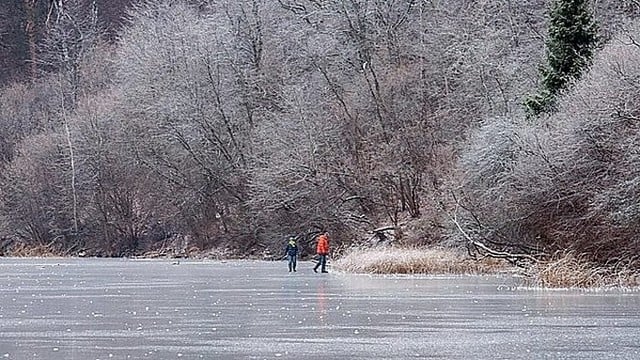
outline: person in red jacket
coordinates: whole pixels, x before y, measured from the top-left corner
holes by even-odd
[[[321,266],[321,273],[327,273],[326,268],[326,263],[330,248],[329,243],[328,232],[324,232],[319,235],[317,242],[316,251],[318,258],[318,262],[313,270],[317,273],[317,269]]]

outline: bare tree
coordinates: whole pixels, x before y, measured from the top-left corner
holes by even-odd
[[[234,72],[233,65],[225,55],[228,51],[224,42],[210,40],[229,37],[230,26],[229,22],[214,22],[187,5],[158,3],[150,7],[143,7],[133,14],[132,27],[122,35],[119,52],[123,87],[127,102],[126,106],[135,138],[130,140],[141,162],[158,176],[166,180],[179,196],[167,199],[181,208],[192,233],[205,242],[217,242],[224,238],[220,233],[229,233],[231,229],[241,226],[237,220],[246,199],[243,181],[247,162],[249,132],[252,116],[246,111]]]

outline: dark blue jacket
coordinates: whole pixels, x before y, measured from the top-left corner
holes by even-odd
[[[286,255],[292,256],[296,256],[298,252],[298,248],[296,242],[290,240],[287,244],[285,251]]]

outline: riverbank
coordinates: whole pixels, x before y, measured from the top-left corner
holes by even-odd
[[[488,257],[474,260],[462,249],[440,248],[427,249],[392,247],[355,248],[340,252],[340,256],[331,260],[333,269],[347,273],[366,274],[410,274],[451,275],[512,274],[520,276],[525,286],[535,288],[573,288],[584,289],[607,288],[640,288],[640,271],[631,264],[623,262],[612,263],[606,266],[587,261],[585,257],[571,253],[559,253],[550,258],[518,267],[505,260]],[[278,260],[268,252],[249,255],[241,255],[226,249],[211,249],[204,251],[194,248],[176,251],[170,248],[122,256],[131,258],[152,259],[171,258],[222,260],[240,259],[249,260]],[[27,247],[23,246],[13,248],[13,252],[2,254],[9,257],[97,257],[94,255],[81,252],[70,254],[59,253],[50,247],[44,246]]]

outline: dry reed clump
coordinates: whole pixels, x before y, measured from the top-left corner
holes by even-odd
[[[486,258],[481,260],[473,260],[454,250],[440,249],[430,249],[426,250],[399,248],[386,248],[382,249],[353,249],[332,263],[333,267],[346,272],[357,273],[382,274],[481,274],[496,273],[506,268],[507,264],[504,260]]]
[[[626,264],[620,263],[613,265],[605,266],[588,261],[584,256],[577,255],[573,253],[563,253],[555,256],[549,260],[535,264],[529,269],[530,275],[527,279],[527,285],[532,287],[555,288],[609,288],[613,287],[620,288],[625,288],[636,287],[640,285],[640,278],[638,272],[630,267]]]
[[[59,257],[62,255],[52,247],[53,246],[40,244],[35,245],[31,245],[19,243],[11,247],[10,251],[7,251],[6,255],[14,257]]]

